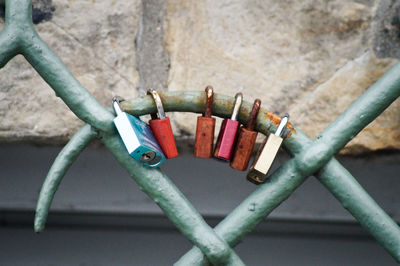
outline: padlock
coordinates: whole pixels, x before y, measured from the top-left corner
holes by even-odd
[[[230,165],[232,168],[243,171],[247,169],[251,156],[256,140],[258,132],[254,130],[255,125],[257,117],[260,107],[261,103],[261,99],[255,99],[250,116],[248,121],[246,127],[242,126],[240,130],[235,148],[232,159]]]
[[[235,96],[235,101],[233,110],[232,115],[230,119],[224,119],[221,126],[216,145],[214,152],[214,157],[225,160],[231,160],[232,153],[240,123],[237,120],[242,102],[243,97],[242,93],[237,93]]]
[[[212,113],[213,95],[213,89],[211,86],[207,86],[206,90],[206,106],[204,116],[199,116],[197,119],[196,135],[195,139],[194,156],[202,158],[210,158],[212,157],[214,137],[215,123],[216,119],[211,117]]]
[[[281,135],[286,127],[289,119],[289,115],[284,115],[281,120],[277,129],[275,133],[268,136],[260,148],[252,165],[248,174],[247,175],[247,179],[255,184],[261,184],[266,180],[267,174],[282,143],[283,139]]]
[[[163,105],[160,97],[156,90],[150,88],[146,93],[152,96],[155,102],[157,110],[158,118],[156,114],[151,114],[151,119],[149,123],[154,135],[158,142],[167,159],[170,159],[178,156],[178,153],[169,118],[165,116]]]
[[[122,140],[128,152],[133,158],[147,166],[154,168],[160,166],[166,159],[153,134],[150,128],[146,123],[135,117],[123,111],[119,103],[118,97],[113,97],[113,107],[117,116],[115,117],[113,121]]]

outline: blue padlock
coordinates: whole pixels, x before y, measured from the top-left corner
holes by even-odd
[[[147,166],[154,168],[160,166],[166,159],[148,124],[147,124],[136,117],[129,114],[123,111],[119,103],[118,97],[113,97],[113,107],[117,116],[115,117],[113,121],[122,140],[128,152],[133,158]]]

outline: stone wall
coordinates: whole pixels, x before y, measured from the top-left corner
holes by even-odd
[[[278,114],[288,112],[294,124],[313,138],[328,125],[400,58],[400,24],[398,16],[400,3],[388,0],[331,1],[327,0],[308,0],[304,1],[242,0],[199,1],[193,0],[159,0],[101,1],[35,0],[33,16],[39,34],[65,63],[81,83],[104,105],[109,105],[112,95],[119,95],[126,98],[142,96],[147,88],[153,87],[165,90],[204,90],[206,85],[212,85],[217,92],[232,95],[241,90],[246,100],[251,101],[256,97],[261,98],[264,107]],[[59,144],[66,141],[82,124],[22,57],[18,56],[8,63],[0,72],[0,142],[18,141]],[[372,150],[400,148],[400,101],[396,102],[348,144],[346,151],[354,153]],[[173,118],[175,134],[183,139],[194,132],[196,114],[169,114]],[[5,14],[0,8],[0,16]]]

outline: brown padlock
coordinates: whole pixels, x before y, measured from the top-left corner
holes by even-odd
[[[196,135],[195,139],[194,156],[202,158],[210,158],[212,157],[214,137],[215,123],[216,119],[211,117],[212,113],[213,97],[213,89],[211,86],[207,86],[205,90],[206,94],[206,106],[204,116],[199,116],[197,119]]]
[[[254,130],[255,125],[257,117],[260,107],[261,103],[261,99],[255,99],[252,110],[248,121],[246,127],[242,126],[240,130],[238,138],[233,157],[230,164],[231,167],[238,170],[243,171],[247,169],[251,156],[254,147],[258,132]]]

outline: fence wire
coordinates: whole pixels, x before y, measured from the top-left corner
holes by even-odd
[[[56,158],[46,178],[39,196],[35,219],[35,231],[39,232],[43,230],[53,197],[64,175],[78,156],[93,139],[99,138],[144,192],[158,204],[165,214],[194,245],[175,265],[204,265],[210,263],[218,265],[245,265],[232,248],[238,244],[244,236],[252,231],[256,225],[264,219],[298,187],[303,183],[308,176],[315,175],[318,179],[378,242],[400,263],[400,231],[398,225],[385,213],[352,176],[333,156],[338,152],[366,126],[384,111],[400,94],[400,64],[395,65],[360,97],[313,141],[300,131],[292,127],[283,144],[292,158],[273,173],[266,183],[260,186],[252,193],[221,222],[213,229],[207,225],[203,218],[173,183],[161,170],[146,168],[131,158],[126,152],[113,126],[112,120],[114,116],[110,111],[99,104],[95,99],[76,79],[62,62],[42,40],[32,25],[32,0],[5,0],[6,11],[5,26],[0,34],[0,69],[15,56],[21,53],[40,75],[79,118],[88,124],[77,132]],[[204,92],[161,92],[162,100],[166,111],[202,113],[205,106]],[[131,99],[121,103],[125,110],[134,115],[154,113],[156,109],[150,95],[140,99]],[[276,129],[279,118],[261,108],[256,125],[256,130],[267,135]],[[229,117],[234,101],[233,97],[216,94],[214,100],[213,115],[221,117]],[[238,118],[241,123],[246,123],[252,107],[252,103],[244,102]]]

